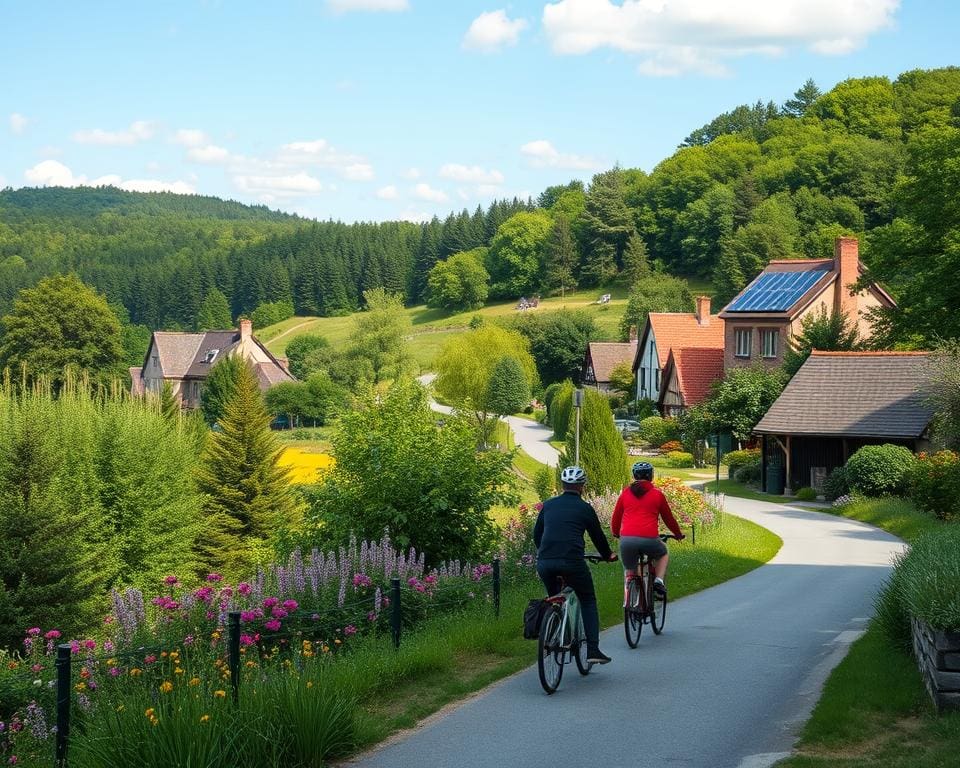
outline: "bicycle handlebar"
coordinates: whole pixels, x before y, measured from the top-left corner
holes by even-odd
[[[590,562],[596,563],[605,562],[613,562],[606,558],[601,557],[598,553],[587,553],[584,555],[584,559]]]
[[[671,539],[680,541],[680,538],[673,534],[659,534],[660,539],[665,542]]]

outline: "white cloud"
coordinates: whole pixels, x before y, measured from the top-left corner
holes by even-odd
[[[397,217],[398,220],[403,221],[407,221],[415,223],[423,223],[431,220],[432,215],[426,212],[408,208],[401,212]]]
[[[408,0],[326,0],[326,4],[327,8],[337,13],[345,13],[355,11],[380,11],[395,12],[408,10],[410,6]]]
[[[153,138],[155,131],[155,126],[150,121],[136,121],[125,130],[111,132],[99,128],[77,131],[72,138],[78,143],[111,146],[128,146]]]
[[[394,200],[399,197],[399,193],[397,187],[393,185],[388,185],[378,189],[376,192],[376,196],[380,199],[387,200]]]
[[[272,176],[266,175],[238,175],[233,177],[234,182],[240,190],[250,193],[265,193],[273,197],[294,197],[317,193],[323,190],[323,185],[320,180],[301,171],[293,174]]]
[[[372,165],[365,163],[355,163],[345,167],[342,172],[344,178],[351,181],[367,181],[374,179],[374,171]]]
[[[592,158],[573,154],[561,153],[548,140],[535,140],[521,146],[520,151],[527,158],[530,165],[540,168],[551,167],[572,170],[590,170],[599,167],[598,161]]]
[[[525,19],[509,19],[504,9],[493,11],[485,12],[473,20],[461,43],[464,49],[487,53],[499,51],[502,47],[515,45],[518,41],[520,33],[529,25]]]
[[[422,176],[420,169],[415,167],[410,167],[403,172],[402,175],[405,179],[414,180],[418,179]]]
[[[88,181],[84,175],[74,175],[70,168],[56,160],[45,160],[24,172],[26,180],[38,186],[48,186],[71,187],[84,185],[91,186],[114,186],[128,191],[149,192],[171,192],[183,194],[195,193],[195,188],[190,184],[180,180],[172,182],[150,179],[139,179],[123,180],[118,174],[108,174]]]
[[[152,160],[147,162],[145,166],[147,170],[151,172],[155,172],[161,169],[161,163]]]
[[[642,57],[637,69],[644,75],[669,76],[693,72],[713,76],[726,74],[726,60],[753,54],[777,56],[798,45],[824,55],[844,54],[863,46],[871,35],[891,25],[901,0],[724,0],[624,0],[621,4],[605,0],[561,0],[545,5],[542,18],[544,29],[554,51],[559,54],[584,54],[604,46]]]
[[[494,169],[488,170],[476,165],[470,167],[461,164],[449,163],[441,167],[439,173],[441,177],[464,183],[491,184],[501,184],[504,180],[503,174],[499,171]]]
[[[283,164],[298,165],[306,164],[337,168],[345,173],[348,166],[366,163],[364,157],[355,154],[342,152],[323,139],[318,139],[309,141],[297,141],[282,145],[277,157],[277,161]]]
[[[209,139],[206,133],[199,129],[178,129],[174,136],[174,141],[178,144],[189,147],[198,147],[209,143]]]
[[[77,186],[83,183],[84,177],[75,177],[70,168],[55,160],[45,160],[25,171],[24,175],[27,181],[39,186],[53,186],[68,187]]]
[[[29,121],[24,115],[15,112],[9,115],[9,122],[10,130],[15,134],[21,134],[25,131]]]
[[[436,189],[425,183],[419,183],[413,188],[413,193],[418,199],[440,203],[447,201],[448,197],[446,193],[441,190]]]
[[[207,164],[219,164],[226,163],[231,157],[230,152],[225,148],[210,144],[192,147],[188,150],[187,155],[189,159],[195,162]]]

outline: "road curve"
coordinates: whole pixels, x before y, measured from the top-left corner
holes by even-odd
[[[783,538],[783,547],[771,562],[741,577],[670,604],[664,634],[656,638],[646,626],[637,651],[628,650],[620,626],[605,631],[601,645],[615,660],[581,679],[573,668],[566,669],[559,692],[549,698],[541,691],[534,666],[494,686],[458,708],[347,764],[369,768],[487,768],[491,766],[560,767],[597,763],[611,768],[643,766],[680,766],[692,768],[765,768],[788,754],[827,677],[865,627],[872,610],[872,600],[889,571],[891,559],[904,546],[898,539],[867,525],[823,513],[727,497],[727,511],[763,525]]]

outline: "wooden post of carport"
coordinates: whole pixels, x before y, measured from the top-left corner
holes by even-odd
[[[786,443],[785,452],[786,456],[785,473],[785,482],[784,491],[785,495],[790,493],[792,488],[791,478],[792,474],[791,469],[791,435],[787,434],[786,437]]]
[[[767,437],[764,433],[761,437],[761,492],[767,492]]]

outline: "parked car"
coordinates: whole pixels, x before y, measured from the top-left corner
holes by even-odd
[[[623,434],[634,434],[640,432],[640,423],[634,420],[624,419],[615,419],[614,422],[618,430]]]

